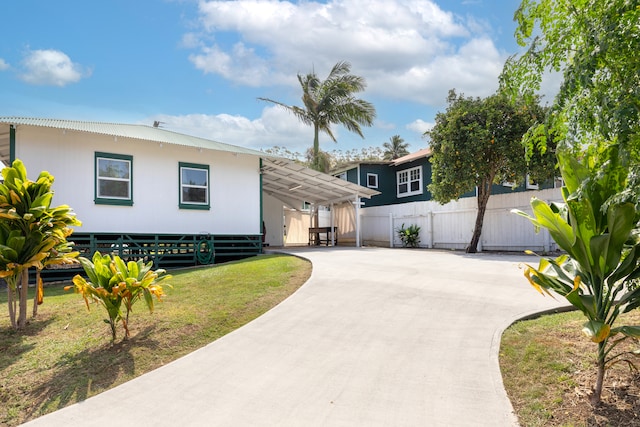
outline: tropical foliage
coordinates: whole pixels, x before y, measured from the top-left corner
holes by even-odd
[[[515,211],[526,217],[538,228],[546,228],[559,247],[567,253],[554,259],[541,257],[538,268],[528,265],[525,274],[531,285],[541,293],[550,295],[554,292],[564,297],[588,318],[582,330],[597,346],[597,378],[592,397],[592,404],[599,404],[606,369],[613,364],[623,362],[634,366],[634,354],[627,352],[616,353],[616,347],[625,340],[640,338],[640,326],[616,325],[617,317],[640,306],[640,288],[628,285],[640,276],[640,231],[637,226],[640,216],[636,207],[637,199],[616,197],[627,187],[628,171],[628,155],[616,145],[607,148],[600,160],[594,156],[587,156],[581,163],[574,157],[566,153],[559,154],[560,169],[566,186],[562,189],[565,204],[550,204],[534,198],[531,203],[533,216],[520,211]]]
[[[524,55],[514,56],[507,61],[501,79],[504,86],[512,91],[515,96],[533,96],[540,87],[542,78],[551,71],[560,74],[563,82],[550,110],[545,125],[531,135],[527,142],[530,148],[546,149],[547,135],[553,134],[577,151],[614,142],[621,145],[637,160],[640,147],[640,71],[640,2],[636,0],[572,0],[568,1],[546,0],[523,0],[515,15],[518,25],[516,36],[520,46],[529,46]]]
[[[404,142],[404,139],[397,135],[391,137],[389,142],[383,143],[384,153],[384,160],[394,160],[409,154],[408,147],[408,143]]]
[[[352,149],[344,151],[335,149],[327,152],[320,150],[320,155],[329,157],[330,170],[338,168],[353,162],[372,161],[383,161],[383,150],[379,147],[365,147],[358,149]],[[265,153],[286,158],[293,160],[302,165],[309,167],[313,161],[313,152],[311,148],[304,154],[296,151],[292,151],[284,147],[275,146],[264,150]]]
[[[363,137],[361,125],[371,126],[376,115],[375,108],[371,103],[355,97],[355,94],[364,90],[366,86],[364,78],[350,74],[351,66],[347,61],[335,64],[326,79],[322,80],[313,72],[303,75],[298,74],[298,80],[301,86],[303,107],[292,106],[267,98],[258,98],[261,100],[273,103],[284,108],[295,115],[300,121],[314,127],[314,137],[312,161],[310,166],[314,169],[321,171],[326,162],[321,162],[319,143],[319,133],[324,131],[335,143],[337,141],[331,128],[331,124],[339,124]]]
[[[41,172],[36,181],[28,180],[25,165],[19,160],[15,160],[11,167],[7,167],[2,170],[3,181],[0,185],[0,275],[7,283],[9,315],[13,328],[22,329],[26,326],[27,311],[28,269],[34,267],[40,271],[46,264],[56,264],[73,262],[78,253],[71,250],[71,244],[66,240],[72,233],[72,226],[82,225],[70,208],[65,205],[51,207],[53,194],[52,187],[55,178],[46,171]],[[42,282],[38,280],[35,304],[41,303],[43,296]]]
[[[420,241],[420,234],[419,234],[421,227],[413,224],[405,228],[404,222],[397,231],[399,237],[402,243],[403,247],[410,247],[414,248],[418,246]]]
[[[482,229],[485,210],[492,190],[492,185],[507,182],[517,183],[523,180],[528,172],[536,181],[542,181],[552,178],[554,173],[555,156],[550,153],[536,155],[534,161],[527,163],[521,141],[523,136],[531,126],[544,117],[544,110],[536,103],[528,103],[523,100],[513,103],[506,95],[496,94],[485,99],[466,97],[451,90],[449,94],[447,111],[436,114],[435,127],[426,133],[430,138],[430,143],[433,154],[431,158],[432,168],[432,182],[428,187],[435,200],[444,204],[476,189],[478,210],[472,239],[467,248],[467,252],[476,252]]]
[[[153,297],[160,299],[165,295],[162,286],[162,282],[171,277],[163,269],[151,270],[153,264],[151,261],[145,264],[143,260],[124,262],[118,255],[102,255],[97,251],[93,257],[92,261],[83,257],[79,259],[88,278],[88,280],[78,274],[73,278],[74,288],[76,292],[81,294],[89,310],[89,301],[102,305],[107,312],[109,318],[104,321],[110,325],[113,342],[116,338],[116,325],[120,321],[125,331],[125,339],[130,336],[128,324],[133,305],[139,300],[144,300],[150,312],[154,309]],[[72,289],[71,285],[64,289]],[[124,314],[122,310],[123,304],[125,309]]]

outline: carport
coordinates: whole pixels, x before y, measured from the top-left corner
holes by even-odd
[[[355,210],[356,247],[360,247],[360,230],[359,211],[362,198],[369,198],[380,193],[376,190],[361,186],[303,166],[291,160],[275,157],[264,156],[261,163],[262,188],[264,193],[269,195],[280,201],[286,206],[296,209],[300,208],[304,202],[310,203],[312,213],[320,206],[330,207],[331,211],[331,224],[330,229],[334,231],[334,212],[333,207],[338,204],[351,203]],[[334,243],[335,235],[331,232],[331,243]]]

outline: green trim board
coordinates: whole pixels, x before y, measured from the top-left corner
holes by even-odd
[[[209,165],[183,162],[179,162],[178,171],[178,192],[178,204],[180,209],[210,210],[210,169]],[[190,181],[185,183],[187,176]],[[202,201],[197,200],[202,197]],[[188,198],[191,200],[186,200]]]
[[[133,206],[133,156],[129,155],[99,152],[95,152],[94,161],[94,202],[97,204]]]
[[[264,218],[263,183],[263,176],[262,172],[263,168],[263,161],[261,158],[259,161],[259,170],[261,171],[259,175],[259,195],[260,215],[259,230],[261,230],[262,236],[262,244],[260,249],[260,253],[262,253],[266,237],[265,233]]]
[[[10,165],[11,163],[12,165],[15,160],[16,156],[16,129],[15,127],[12,123],[10,126],[9,142],[10,146],[9,145],[10,151]]]

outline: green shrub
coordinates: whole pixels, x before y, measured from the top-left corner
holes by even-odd
[[[397,231],[399,237],[402,243],[403,247],[410,247],[414,248],[418,246],[420,239],[419,233],[421,228],[414,224],[406,228],[405,227],[404,222],[401,227]]]

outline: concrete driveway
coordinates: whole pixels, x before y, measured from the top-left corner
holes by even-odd
[[[537,263],[535,257],[485,254],[469,255],[458,252],[406,249],[321,247],[286,250],[313,261],[312,277],[299,291],[260,318],[205,347],[174,362],[95,397],[30,422],[28,426],[111,426],[115,417],[119,426],[500,426],[518,425],[502,385],[498,362],[500,333],[515,319],[539,311],[561,306],[564,302],[541,296],[527,283],[518,264],[524,261]]]

